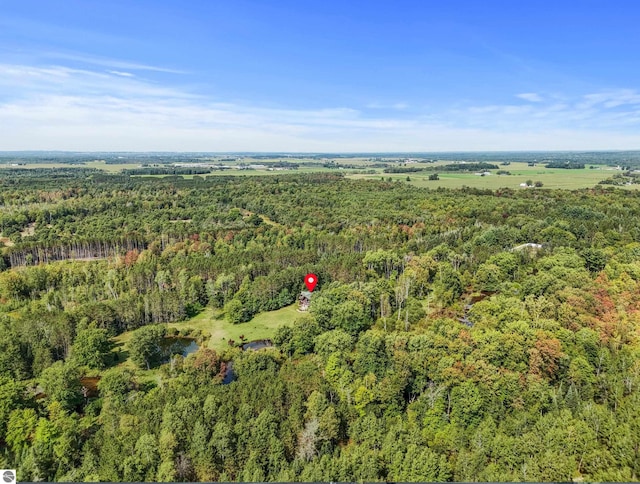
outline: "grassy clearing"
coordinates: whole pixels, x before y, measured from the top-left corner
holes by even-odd
[[[209,337],[207,347],[219,350],[226,348],[229,340],[240,341],[240,336],[244,335],[247,340],[254,340],[272,338],[279,327],[285,325],[290,325],[300,314],[297,310],[297,303],[274,311],[266,312],[258,314],[249,322],[234,325],[226,321],[220,313],[207,309],[190,320],[177,323],[170,323],[169,328],[201,330],[205,336]]]
[[[167,327],[182,330],[200,330],[208,341],[205,346],[217,350],[222,350],[228,347],[229,339],[240,341],[240,336],[244,335],[248,341],[262,339],[272,338],[279,327],[285,325],[291,325],[295,319],[301,315],[297,310],[297,303],[274,311],[261,313],[255,316],[251,321],[235,325],[225,321],[221,313],[208,308],[196,316],[186,321],[173,323],[169,323]],[[120,353],[120,366],[132,368],[135,366],[128,360],[127,344],[131,339],[132,331],[121,334],[113,339],[116,346],[115,351]]]
[[[210,319],[209,324],[210,329],[209,333],[211,336],[209,340],[208,347],[218,350],[221,350],[227,347],[229,339],[240,341],[240,336],[243,334],[248,341],[262,339],[272,338],[278,328],[284,325],[291,325],[295,319],[301,315],[297,310],[297,303],[278,310],[261,313],[248,322],[235,325],[227,322],[222,319]],[[178,323],[186,327],[189,323],[189,321],[182,323]]]

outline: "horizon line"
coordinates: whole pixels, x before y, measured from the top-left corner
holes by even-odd
[[[411,151],[285,151],[167,151],[141,150],[124,150],[116,151],[92,150],[0,150],[0,156],[11,154],[133,154],[189,154],[236,155],[242,154],[251,155],[257,154],[262,155],[422,155],[426,154],[491,153],[611,153],[640,152],[640,148],[630,148],[628,149],[577,149],[555,150],[551,149],[525,150],[457,150]]]

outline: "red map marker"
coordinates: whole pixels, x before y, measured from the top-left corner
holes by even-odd
[[[314,274],[310,273],[305,276],[305,283],[309,291],[313,291],[317,283],[317,276]]]

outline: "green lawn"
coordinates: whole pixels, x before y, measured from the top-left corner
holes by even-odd
[[[203,323],[208,325],[208,332],[211,336],[209,340],[208,347],[218,350],[225,348],[228,344],[229,339],[240,341],[240,335],[244,335],[247,341],[262,339],[272,338],[279,327],[285,325],[291,325],[295,319],[302,315],[297,310],[298,303],[279,309],[279,310],[261,313],[255,316],[251,321],[235,325],[227,322],[223,319],[210,319]],[[190,327],[192,320],[181,323],[176,323],[175,327]],[[201,324],[203,324],[202,319],[195,322],[196,328]],[[195,319],[202,315],[198,315]]]

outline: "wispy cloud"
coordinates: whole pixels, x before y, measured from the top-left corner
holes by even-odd
[[[365,105],[365,108],[370,109],[383,110],[381,109],[396,110],[404,110],[409,108],[409,104],[404,102],[390,103],[384,103],[372,102]]]
[[[529,104],[505,104],[468,106],[454,111],[456,117],[466,125],[511,130],[515,128],[540,131],[552,129],[574,129],[626,132],[638,127],[638,118],[640,114],[640,92],[630,89],[618,89],[616,90],[606,90],[574,96],[563,95],[545,96],[533,93],[527,93],[526,98]],[[524,94],[518,94],[517,98],[523,98]]]
[[[111,74],[124,77],[135,77],[135,75],[131,73],[122,71],[110,70],[106,71],[110,74]]]
[[[19,97],[29,96],[34,94],[53,93],[64,93],[70,95],[90,94],[94,95],[103,94],[127,98],[139,96],[144,98],[152,96],[161,97],[193,97],[193,95],[181,90],[175,89],[146,79],[138,78],[132,74],[125,71],[100,71],[67,67],[58,65],[36,66],[0,63],[0,86],[13,89]]]
[[[379,107],[367,106],[370,112],[343,106],[314,109],[266,108],[253,105],[225,102],[139,76],[137,72],[113,67],[106,71],[55,65],[37,66],[0,63],[0,87],[3,95],[0,101],[0,150],[39,149],[102,150],[246,151],[394,151],[556,149],[620,149],[640,147],[640,93],[634,90],[611,90],[575,96],[539,96],[539,100],[524,99],[528,104],[473,104],[421,114],[394,104]]]
[[[531,102],[538,103],[543,101],[543,99],[541,95],[537,93],[529,92],[530,93],[525,93],[517,94],[517,97],[524,100]]]
[[[187,72],[183,70],[170,68],[163,66],[156,66],[147,64],[90,55],[75,53],[52,51],[45,51],[43,52],[38,52],[38,56],[43,59],[63,61],[71,61],[94,66],[98,66],[116,69],[139,71],[143,71],[158,72],[174,74],[186,74]]]
[[[579,105],[580,108],[586,109],[600,106],[609,109],[624,106],[640,106],[640,93],[632,89],[619,89],[615,90],[608,90],[600,92],[592,93],[585,95]]]

